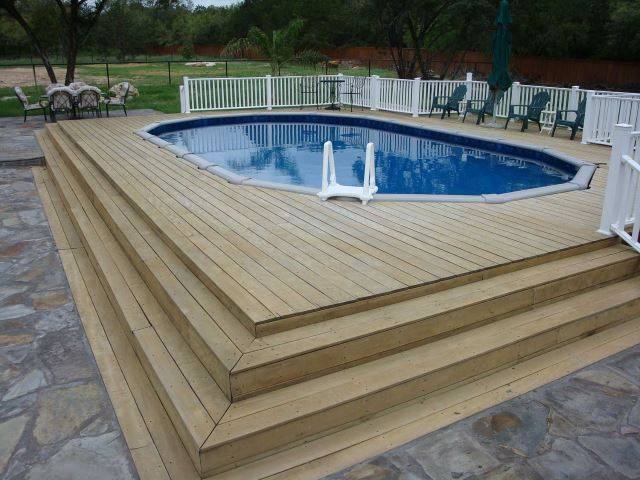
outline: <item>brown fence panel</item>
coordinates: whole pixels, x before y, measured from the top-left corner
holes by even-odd
[[[536,83],[555,86],[567,86],[578,85],[585,88],[640,90],[640,62],[625,62],[605,60],[561,58],[551,58],[528,56],[513,56],[511,63],[511,68],[515,78],[523,83]],[[426,53],[432,71],[436,76],[444,73],[448,76],[462,77],[466,71],[472,71],[480,78],[486,77],[491,71],[491,57],[481,52],[458,52],[453,55],[440,53]],[[331,49],[323,49],[322,53],[331,58],[366,65],[370,62],[372,66],[393,69],[392,56],[387,48],[363,46]],[[220,45],[198,45],[194,47],[196,55],[215,57],[219,56],[224,46]],[[153,53],[163,55],[180,54],[182,46],[164,46],[152,48]],[[411,58],[412,49],[405,49],[404,58]],[[255,55],[247,57],[257,59]]]

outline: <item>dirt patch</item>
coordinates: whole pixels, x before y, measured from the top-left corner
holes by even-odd
[[[5,87],[21,86],[22,87],[34,85],[33,71],[31,67],[4,67],[0,69],[0,88]],[[51,83],[44,67],[36,67],[36,78],[38,85],[45,86]],[[76,76],[76,81],[83,81],[87,83],[106,83],[106,77],[98,76],[84,76],[80,77]],[[59,82],[63,82],[65,75],[65,69],[58,67],[53,67]]]

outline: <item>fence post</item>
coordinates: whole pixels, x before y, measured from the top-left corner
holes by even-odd
[[[586,144],[596,136],[594,135],[596,111],[594,98],[595,92],[590,89],[587,93],[587,97],[584,122],[583,123],[583,130],[581,143]]]
[[[108,61],[105,61],[106,69],[107,81],[108,89],[110,89],[110,83],[109,66]]]
[[[167,62],[168,68],[168,76],[169,86],[171,86],[171,62],[169,61]]]
[[[412,84],[411,107],[412,117],[418,117],[420,109],[420,100],[421,78],[419,77],[415,77]]]
[[[272,79],[271,75],[267,75],[265,76],[266,88],[266,94],[267,110],[272,110],[272,83],[271,79]]]
[[[568,102],[567,109],[570,110],[577,110],[579,102],[579,94],[580,86],[572,86]],[[575,112],[570,112],[566,115],[568,120],[575,120],[576,116]]]
[[[185,90],[184,85],[180,85],[179,87],[180,105],[180,109],[181,113],[186,113],[185,94]]]
[[[185,111],[184,113],[191,113],[190,110],[190,93],[189,82],[189,78],[185,76],[184,78],[183,76],[184,95]]]
[[[467,91],[465,97],[465,104],[466,106],[466,101],[474,99],[473,98],[473,73],[471,72],[467,72],[466,77],[466,83]]]
[[[370,110],[374,111],[378,110],[379,102],[379,93],[380,95],[379,81],[380,77],[377,75],[372,75],[370,83]]]
[[[607,235],[611,235],[611,226],[617,218],[617,213],[616,208],[621,208],[621,206],[616,204],[616,198],[620,189],[619,180],[621,165],[621,156],[631,153],[631,135],[633,126],[626,124],[618,124],[613,127],[612,138],[612,147],[608,169],[608,173],[600,227],[598,232]]]
[[[517,82],[513,82],[511,89],[511,105],[517,105],[521,103],[521,88],[520,82],[515,81]]]

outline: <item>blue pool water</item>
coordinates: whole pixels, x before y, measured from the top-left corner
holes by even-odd
[[[338,182],[344,185],[362,185],[365,148],[368,141],[375,144],[376,179],[379,193],[412,194],[441,194],[460,195],[497,194],[562,183],[572,179],[577,167],[538,151],[388,122],[342,117],[330,117],[314,115],[252,115],[237,117],[210,117],[205,120],[192,120],[179,124],[163,125],[150,132],[163,139],[238,174],[260,180],[317,188],[321,186],[323,143],[329,139],[333,144]]]

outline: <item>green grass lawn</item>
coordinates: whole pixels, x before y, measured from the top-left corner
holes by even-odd
[[[130,97],[127,102],[127,109],[137,109],[149,108],[168,113],[176,113],[180,111],[178,86],[158,85],[141,85],[137,87],[141,94],[137,97]],[[23,116],[23,110],[21,105],[16,98],[12,88],[0,88],[0,117],[15,116]],[[33,103],[44,93],[44,87],[37,89],[33,87],[27,87],[23,89]],[[96,85],[103,91],[107,90],[106,84],[102,85]],[[32,112],[31,115],[41,115],[41,112]]]
[[[158,61],[157,63],[143,64],[109,64],[109,80],[111,86],[124,80],[129,81],[138,88],[140,96],[128,99],[128,109],[150,108],[167,113],[179,113],[179,86],[182,82],[182,77],[225,77],[225,61],[217,62],[213,67],[201,67],[187,66],[184,62],[171,64],[171,86],[169,80],[167,63]],[[262,76],[270,74],[270,65],[265,62],[236,62],[228,63],[228,77],[241,77]],[[88,83],[98,86],[104,93],[108,90],[107,86],[106,65],[79,65],[76,75]],[[13,87],[0,88],[0,116],[21,116],[23,111],[13,92]],[[324,68],[315,69],[298,65],[287,65],[281,70],[281,75],[305,75],[324,74]],[[342,73],[350,75],[368,76],[368,68],[364,66],[358,67],[343,66],[329,69],[330,74]],[[37,86],[22,87],[33,103],[44,93],[45,84]],[[372,74],[387,77],[395,77],[395,72],[382,69],[372,69]],[[6,83],[11,83],[9,79],[5,79]]]

